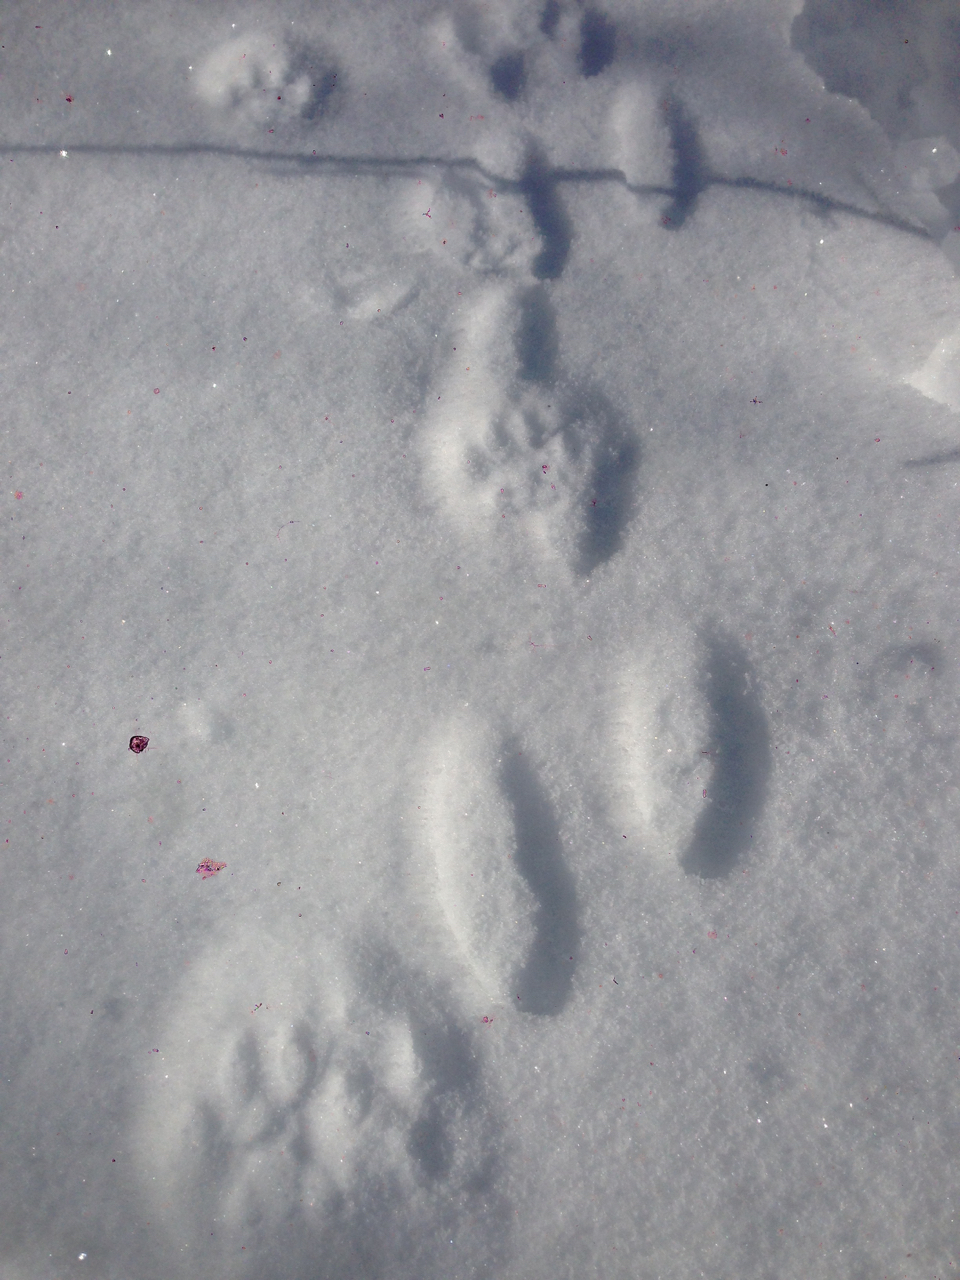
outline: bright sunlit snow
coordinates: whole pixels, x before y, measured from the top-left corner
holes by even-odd
[[[958,726],[960,615],[960,12],[945,0],[379,0],[87,5],[11,5],[0,23],[3,504],[0,1276],[4,1280],[751,1280],[924,1279],[960,1273]]]

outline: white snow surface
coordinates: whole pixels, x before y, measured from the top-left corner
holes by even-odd
[[[858,0],[520,0],[70,4],[11,5],[0,24],[3,507],[0,1272],[1,1280],[565,1280],[927,1278],[960,1274],[960,869],[956,832],[960,794],[960,284],[960,18],[953,4]]]

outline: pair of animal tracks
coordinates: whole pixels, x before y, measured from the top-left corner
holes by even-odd
[[[582,944],[582,911],[575,872],[590,851],[565,849],[560,814],[530,758],[514,740],[498,741],[493,727],[459,717],[437,741],[426,768],[424,835],[435,867],[438,899],[448,926],[486,998],[531,1015],[560,1015],[571,997]],[[718,636],[707,646],[704,678],[684,689],[657,691],[655,679],[634,674],[625,678],[617,692],[619,713],[610,708],[612,750],[603,772],[607,793],[596,798],[610,828],[616,819],[630,825],[635,840],[622,856],[637,858],[639,844],[648,858],[670,857],[689,875],[710,879],[727,876],[751,847],[762,814],[771,768],[770,730],[746,653],[734,642]]]

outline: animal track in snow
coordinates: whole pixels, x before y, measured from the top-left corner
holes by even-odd
[[[436,744],[427,766],[426,808],[429,815],[426,837],[436,867],[438,895],[448,926],[487,997],[498,1002],[514,998],[512,983],[535,939],[536,897],[517,864],[515,830],[509,803],[499,784],[496,740],[492,731],[472,721],[456,720]]]
[[[349,965],[325,947],[308,958],[267,937],[212,948],[191,967],[190,998],[178,1000],[161,1038],[166,1047],[150,1068],[156,1077],[140,1119],[140,1133],[153,1155],[145,1192],[157,1213],[161,1202],[175,1210],[174,1231],[195,1225],[199,1244],[212,1227],[242,1234],[248,1245],[270,1246],[281,1227],[288,1250],[274,1275],[300,1276],[309,1256],[328,1256],[332,1260],[316,1274],[337,1276],[348,1257],[367,1258],[365,1274],[380,1275],[378,1258],[389,1256],[397,1241],[427,1223],[426,1235],[458,1229],[438,1222],[488,1184],[492,1109],[480,1093],[479,1069],[468,1032],[451,1010],[393,955],[357,956]],[[416,1275],[413,1255],[389,1274]],[[363,1205],[355,1202],[356,1187],[363,1187]]]
[[[205,103],[255,125],[277,124],[312,119],[321,113],[336,84],[336,71],[315,49],[262,35],[232,38],[214,49],[199,66],[194,82],[195,91]]]
[[[449,927],[486,994],[497,1002],[507,1000],[521,1011],[536,1014],[557,1014],[569,998],[579,950],[578,910],[574,882],[565,858],[554,809],[528,760],[514,742],[497,743],[493,729],[458,720],[437,745],[429,768],[427,840],[435,861],[440,902]]]
[[[511,534],[518,525],[548,555],[559,553],[574,571],[587,575],[617,552],[634,509],[636,473],[640,459],[640,444],[602,390],[589,384],[567,388],[557,373],[557,340],[546,285],[522,289],[518,300],[506,298],[504,289],[490,286],[475,303],[464,327],[455,337],[456,354],[449,363],[422,438],[425,481],[456,524],[489,538],[503,525]]]
[[[605,770],[608,782],[608,804],[612,821],[637,833],[646,853],[675,862],[690,843],[703,806],[702,791],[709,786],[713,770],[709,747],[709,714],[700,688],[689,672],[697,661],[696,640],[678,619],[663,619],[660,629],[674,637],[670,652],[625,667],[610,692],[609,725],[610,760]]]

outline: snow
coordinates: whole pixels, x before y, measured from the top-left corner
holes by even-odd
[[[9,15],[2,31],[2,377],[7,519],[3,548],[3,860],[0,1276],[7,1280],[462,1278],[946,1276],[957,1271],[960,871],[954,851],[958,777],[957,548],[960,376],[960,118],[953,5],[783,0],[393,2],[88,6],[43,2]]]

